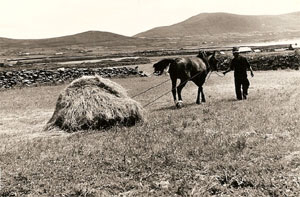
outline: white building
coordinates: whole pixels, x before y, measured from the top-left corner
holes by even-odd
[[[252,52],[252,49],[249,47],[239,47],[239,52],[242,53]]]
[[[296,42],[295,44],[291,44],[289,47],[290,50],[297,49],[299,49],[300,48],[300,44],[299,46]]]

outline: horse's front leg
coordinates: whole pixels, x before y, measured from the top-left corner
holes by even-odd
[[[206,102],[205,96],[203,91],[203,87],[201,86],[199,86],[198,91],[197,97],[196,104],[200,104],[200,93],[201,95],[201,100],[202,102]]]
[[[206,101],[204,93],[202,85],[200,88],[201,90],[201,102],[206,102]]]
[[[198,87],[198,91],[197,95],[196,104],[200,104],[200,95],[201,91],[200,87]]]

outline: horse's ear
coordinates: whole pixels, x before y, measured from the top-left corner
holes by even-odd
[[[216,52],[214,51],[210,52],[209,52],[208,56],[215,57]]]

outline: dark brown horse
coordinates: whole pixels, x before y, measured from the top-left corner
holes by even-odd
[[[180,108],[182,106],[182,102],[181,91],[188,81],[193,81],[198,87],[198,92],[196,102],[198,104],[200,104],[200,92],[201,94],[201,101],[205,103],[205,96],[203,92],[203,85],[209,72],[213,70],[217,70],[218,61],[215,57],[215,53],[213,52],[207,53],[209,52],[200,51],[196,57],[191,57],[169,58],[163,59],[153,65],[154,69],[154,75],[161,75],[167,68],[172,82],[172,92],[174,100],[176,106]],[[180,84],[176,87],[177,83],[177,79],[180,79]],[[176,96],[176,89],[178,96],[178,103]]]

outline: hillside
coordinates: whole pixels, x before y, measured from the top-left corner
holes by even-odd
[[[103,53],[103,51],[107,53],[114,51],[143,50],[148,49],[152,50],[157,49],[191,47],[197,47],[207,43],[206,47],[218,45],[223,46],[238,43],[246,43],[259,42],[274,41],[282,39],[287,39],[300,38],[300,12],[280,15],[263,15],[259,16],[249,15],[239,15],[227,13],[202,13],[179,23],[170,26],[158,27],[145,32],[140,33],[132,37],[125,36],[109,32],[95,31],[89,31],[72,35],[45,39],[20,39],[0,38],[0,45],[2,51],[13,49],[12,51],[19,51],[25,48],[27,53],[30,49],[44,49],[44,54],[48,49],[55,50],[58,48],[93,48],[96,53]]]
[[[10,48],[16,47],[27,48],[43,48],[60,47],[73,46],[71,45],[82,46],[89,46],[87,47],[96,46],[110,47],[117,46],[136,46],[143,45],[147,44],[147,40],[138,38],[134,38],[108,32],[94,31],[85,32],[73,35],[59,37],[55,38],[43,39],[16,39],[0,38],[0,43],[1,47]]]
[[[300,12],[293,13],[280,15],[240,15],[225,13],[203,13],[192,17],[182,22],[169,26],[158,27],[145,32],[140,33],[134,36],[136,37],[157,38],[172,37],[176,37],[202,35],[216,35],[224,33],[239,33],[243,34],[251,32],[262,32],[260,33],[269,32],[296,31],[299,31],[300,27]]]

